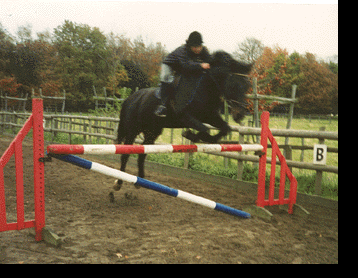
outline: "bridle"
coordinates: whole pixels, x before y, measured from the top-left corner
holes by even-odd
[[[229,108],[232,109],[236,108],[241,107],[246,109],[246,106],[247,104],[240,102],[239,102],[235,100],[226,100],[227,103]],[[235,106],[234,104],[235,102]]]
[[[247,77],[249,77],[249,75],[242,74],[238,73],[232,73],[232,75],[237,75]]]
[[[239,102],[235,100],[226,100],[227,103],[229,108],[232,109],[236,108],[241,107],[246,109],[246,106],[247,104]],[[213,81],[219,91],[221,90],[221,88],[214,76],[212,75],[210,71],[204,71],[204,73],[209,75],[209,76]],[[229,77],[233,75],[237,75],[247,77],[249,76],[247,75],[236,73],[231,73],[230,72]]]

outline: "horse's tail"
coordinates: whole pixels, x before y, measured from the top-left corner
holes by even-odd
[[[122,108],[120,114],[120,119],[117,132],[117,144],[122,144],[120,143],[124,142],[126,136],[125,127],[125,114],[126,116],[125,109],[126,111],[125,106],[123,102]]]

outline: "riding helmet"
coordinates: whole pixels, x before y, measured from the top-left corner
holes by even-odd
[[[189,35],[188,41],[187,39],[186,42],[189,47],[190,46],[198,46],[202,45],[203,41],[202,39],[202,35],[199,32],[195,31],[193,32]]]

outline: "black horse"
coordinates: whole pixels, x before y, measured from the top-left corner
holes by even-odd
[[[244,118],[246,111],[246,103],[245,94],[250,85],[247,75],[251,70],[252,65],[239,62],[235,60],[228,54],[224,52],[216,52],[211,63],[211,69],[203,73],[199,76],[182,76],[179,83],[176,88],[177,92],[174,98],[170,101],[167,117],[161,118],[154,115],[155,109],[161,102],[157,95],[159,90],[158,88],[148,88],[140,90],[132,94],[124,101],[120,115],[120,120],[118,131],[117,143],[132,144],[140,133],[144,133],[144,140],[143,144],[153,144],[161,134],[164,128],[191,128],[199,132],[196,134],[188,130],[183,136],[194,142],[202,141],[210,143],[215,143],[222,137],[228,134],[230,130],[229,125],[220,117],[219,110],[224,97],[229,104],[231,113],[235,121],[239,123]],[[138,159],[139,177],[144,177],[144,162],[147,155],[141,154]],[[220,130],[218,134],[214,136],[209,135],[208,128],[203,123],[210,124]],[[128,153],[121,156],[121,171],[125,171],[126,165],[129,157]],[[122,181],[118,180],[115,189],[119,191]]]

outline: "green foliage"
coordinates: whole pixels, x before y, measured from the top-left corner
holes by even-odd
[[[122,103],[124,103],[120,100],[125,99],[131,94],[132,90],[128,88],[122,88],[117,92],[121,95],[121,99],[118,98],[115,96],[112,97],[117,101],[113,101],[113,105],[109,103],[107,103],[105,108],[89,109],[89,112],[96,116],[116,117],[118,117],[120,111],[122,107]]]
[[[114,34],[106,35],[98,28],[65,20],[63,24],[55,28],[52,33],[47,31],[37,34],[37,39],[33,39],[30,25],[19,27],[16,39],[7,33],[0,23],[0,80],[7,84],[10,78],[14,78],[14,84],[21,84],[18,91],[13,92],[5,86],[0,88],[4,91],[11,91],[14,96],[19,96],[19,91],[31,93],[31,88],[37,89],[42,88],[42,93],[47,96],[62,96],[62,89],[66,90],[66,110],[73,111],[85,111],[94,107],[93,92],[93,86],[97,88],[106,87],[108,98],[120,94],[119,90],[127,84],[130,80],[122,61],[129,61],[143,71],[150,86],[156,86],[158,82],[158,76],[161,62],[166,52],[160,43],[145,45],[142,38],[138,37],[133,42],[123,36],[118,36]]]
[[[73,99],[72,105],[77,106],[86,104],[87,108],[92,106],[93,102],[90,98],[93,94],[93,86],[103,87],[107,84],[110,68],[107,64],[107,60],[110,54],[106,47],[106,36],[96,27],[92,28],[87,25],[74,23],[70,21],[66,20],[64,24],[54,29],[54,44],[58,50],[58,53],[61,61],[58,73],[62,78],[65,90],[69,92],[69,96]]]

